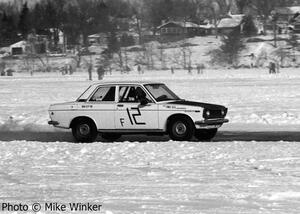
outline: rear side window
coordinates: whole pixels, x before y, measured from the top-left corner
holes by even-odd
[[[103,102],[108,101],[115,101],[115,86],[105,86],[103,87],[99,87],[93,95],[90,100],[91,101]]]

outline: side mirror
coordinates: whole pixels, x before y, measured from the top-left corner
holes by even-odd
[[[140,101],[140,104],[143,105],[147,105],[148,103],[147,99],[146,98],[142,98]]]

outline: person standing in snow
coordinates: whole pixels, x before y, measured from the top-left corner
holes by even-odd
[[[250,65],[252,69],[255,65],[255,62],[256,58],[253,52],[252,54],[251,52],[250,57],[250,61],[251,59]]]
[[[1,62],[0,60],[0,74],[1,76],[5,76],[5,69],[6,65],[4,61]]]
[[[279,63],[280,62],[276,61],[276,73],[280,73],[279,69],[280,67]]]
[[[269,65],[269,74],[275,74],[276,72],[276,64],[274,62],[270,62]]]
[[[138,74],[141,74],[141,66],[139,65],[137,66]]]
[[[199,74],[203,74],[203,72],[205,67],[203,63],[199,64],[197,66],[197,73]]]
[[[92,63],[89,63],[88,66],[88,70],[89,80],[92,80],[92,70],[93,68]]]
[[[192,74],[192,66],[190,64],[188,67],[188,74]]]
[[[105,71],[104,67],[100,65],[97,69],[98,80],[102,80],[104,75]]]

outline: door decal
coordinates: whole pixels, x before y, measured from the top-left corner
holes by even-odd
[[[141,112],[140,112],[139,108],[132,107],[131,109],[127,108],[127,110],[126,108],[127,112],[131,125],[135,125],[133,124],[140,125],[146,125],[146,123],[144,122],[140,122],[142,121],[138,122],[137,119],[137,117],[141,116]],[[125,119],[121,118],[120,119],[121,124],[123,127],[124,122],[123,120]],[[135,113],[131,111],[136,111],[136,113]]]
[[[133,123],[129,110],[129,108],[125,109],[127,110],[127,113],[131,123],[132,126],[133,124]]]

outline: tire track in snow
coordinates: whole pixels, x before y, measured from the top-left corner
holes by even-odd
[[[217,135],[213,140],[213,142],[232,141],[283,141],[300,142],[300,132],[286,131],[272,131],[258,132],[236,131],[220,131]],[[28,131],[0,131],[0,141],[28,141],[51,142],[74,142],[73,138],[70,131],[47,132],[47,131],[38,132]],[[168,136],[156,136],[134,135],[127,135],[121,137],[117,142],[133,141],[144,142],[149,142],[147,141],[155,142],[168,141],[170,140]],[[109,142],[104,140],[100,137],[98,137],[96,142]],[[193,141],[197,141],[194,138]]]

